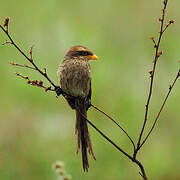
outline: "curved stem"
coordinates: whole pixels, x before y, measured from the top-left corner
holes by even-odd
[[[148,180],[145,170],[143,166],[140,161],[139,161],[135,159],[133,162],[136,163],[139,167],[141,171],[141,172],[138,173],[142,176],[142,177],[144,180]]]
[[[153,68],[151,74],[151,80],[149,89],[148,98],[146,103],[146,107],[144,119],[144,122],[139,136],[137,146],[137,151],[142,147],[141,144],[142,134],[143,136],[144,131],[147,121],[149,109],[149,105],[151,100],[153,90],[153,86],[154,78],[157,62],[158,59],[160,55],[159,54],[159,47],[161,42],[162,36],[165,31],[163,31],[165,15],[167,4],[168,1],[164,1],[164,7],[162,11],[161,23],[159,35],[158,42],[155,46],[156,50],[155,53]]]
[[[109,115],[97,107],[92,104],[91,105],[92,107],[98,111],[103,114],[118,126],[125,134],[129,139],[133,146],[135,152],[136,146],[135,148],[135,143],[134,142],[125,129],[120,125]]]
[[[126,152],[116,144],[109,138],[100,130],[91,122],[86,118],[87,117],[83,115],[85,114],[82,114],[79,110],[78,108],[78,110],[79,112],[90,125],[97,131],[109,142],[117,149],[127,157],[133,161],[133,157],[132,157]]]
[[[133,157],[126,152],[115,143],[108,137],[99,129],[90,121],[86,118],[86,116],[79,111],[79,108],[78,110],[79,112],[84,118],[88,123],[89,124],[102,136],[117,149],[123,154],[130,159],[130,160],[138,165],[141,171],[140,175],[141,175],[144,180],[148,180],[145,170],[141,162],[136,159],[136,157]]]
[[[178,72],[178,73],[172,85],[170,85],[169,90],[161,106],[160,111],[159,111],[153,124],[152,127],[143,141],[140,146],[140,149],[142,147],[147,140],[150,135],[155,127],[156,124],[158,119],[159,119],[159,117],[163,109],[170,94],[175,84],[180,76],[180,68]]]

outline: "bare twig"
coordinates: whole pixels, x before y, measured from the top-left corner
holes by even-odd
[[[109,115],[97,107],[95,105],[91,104],[92,107],[98,111],[103,114],[107,117],[119,127],[125,134],[129,139],[133,146],[133,147],[135,151],[136,146],[135,148],[135,143],[134,142],[125,129],[120,125]]]
[[[136,159],[126,152],[115,143],[109,138],[99,129],[90,121],[88,120],[86,116],[83,116],[85,115],[81,113],[79,109],[77,109],[79,112],[92,127],[102,136],[117,149],[128,158],[134,163],[136,163],[139,167],[141,171],[142,176],[144,180],[148,180],[147,179],[146,173],[142,164]]]
[[[87,116],[84,116],[85,115],[81,113],[79,109],[78,108],[79,113],[84,117],[89,124],[97,131],[108,141],[122,153],[131,160],[133,161],[133,158],[126,152],[116,144],[109,138],[100,130],[90,121],[85,117]]]
[[[146,106],[144,121],[140,134],[138,139],[137,148],[134,154],[135,157],[137,153],[137,152],[140,148],[141,146],[142,148],[141,143],[142,136],[144,132],[144,131],[147,121],[149,109],[149,105],[151,100],[153,89],[153,85],[155,72],[158,58],[159,58],[161,54],[162,56],[162,51],[159,51],[159,48],[161,41],[163,35],[168,26],[165,27],[165,30],[164,28],[164,24],[165,16],[168,0],[164,0],[164,6],[162,10],[162,15],[160,19],[159,17],[160,25],[160,29],[158,41],[157,44],[154,39],[154,38],[152,39],[155,45],[154,48],[155,46],[155,55],[153,63],[153,67],[150,74],[151,74],[151,80],[149,90],[148,98],[146,104],[145,108]]]
[[[32,55],[34,46],[35,45],[31,46],[30,51],[29,49],[30,59],[33,60],[33,59]]]
[[[166,25],[163,31],[163,34],[165,32],[170,25],[175,23],[175,20],[169,20],[168,24]]]
[[[154,48],[158,47],[157,46],[154,36],[153,36],[149,39],[151,39],[154,45]]]
[[[18,73],[16,73],[16,76],[18,76],[26,80],[27,80],[27,84],[38,87],[43,88],[46,92],[49,91],[56,91],[50,87],[52,86],[46,87],[43,85],[43,81],[39,80],[41,81],[35,80],[30,80],[28,76],[23,76],[22,74]]]
[[[5,29],[1,24],[0,27],[2,29],[9,39],[11,44],[27,59],[33,66],[36,70],[37,71],[48,80],[51,85],[56,89],[57,87],[49,77],[47,74],[48,73],[44,73],[34,62],[32,58],[31,60],[32,56],[32,55],[31,56],[30,58],[26,55],[14,41],[10,35],[8,31],[8,25],[6,25],[7,29]],[[29,50],[32,51],[32,48]],[[31,55],[32,53],[30,53]]]
[[[13,60],[10,64],[13,66],[23,67],[24,68],[28,68],[36,71],[37,70],[33,67],[29,66],[26,64],[23,65],[15,63]]]
[[[3,26],[6,30],[8,33],[8,27],[10,18],[8,17],[6,17],[3,23]]]
[[[10,42],[6,40],[6,41],[2,43],[2,45],[11,44],[11,42]]]
[[[180,76],[180,68],[179,70],[176,77],[175,78],[172,84],[172,85],[169,86],[169,90],[164,100],[158,113],[152,126],[152,127],[147,135],[141,144],[140,147],[141,148],[147,140],[150,135],[152,132],[157,122],[157,120],[158,120],[163,109],[170,94],[175,84]]]

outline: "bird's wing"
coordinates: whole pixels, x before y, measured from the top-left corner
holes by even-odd
[[[90,87],[88,97],[91,101],[92,88],[91,87],[91,80],[90,82]]]
[[[91,84],[91,80],[90,82],[90,86],[88,95],[86,101],[86,109],[88,110],[91,105],[91,99],[92,91]]]

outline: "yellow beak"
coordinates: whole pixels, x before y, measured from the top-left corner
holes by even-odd
[[[90,60],[98,60],[99,59],[98,56],[97,56],[94,54],[86,57]]]

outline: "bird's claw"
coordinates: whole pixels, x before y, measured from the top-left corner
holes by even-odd
[[[64,92],[62,90],[58,85],[55,89],[57,96],[59,96]]]

